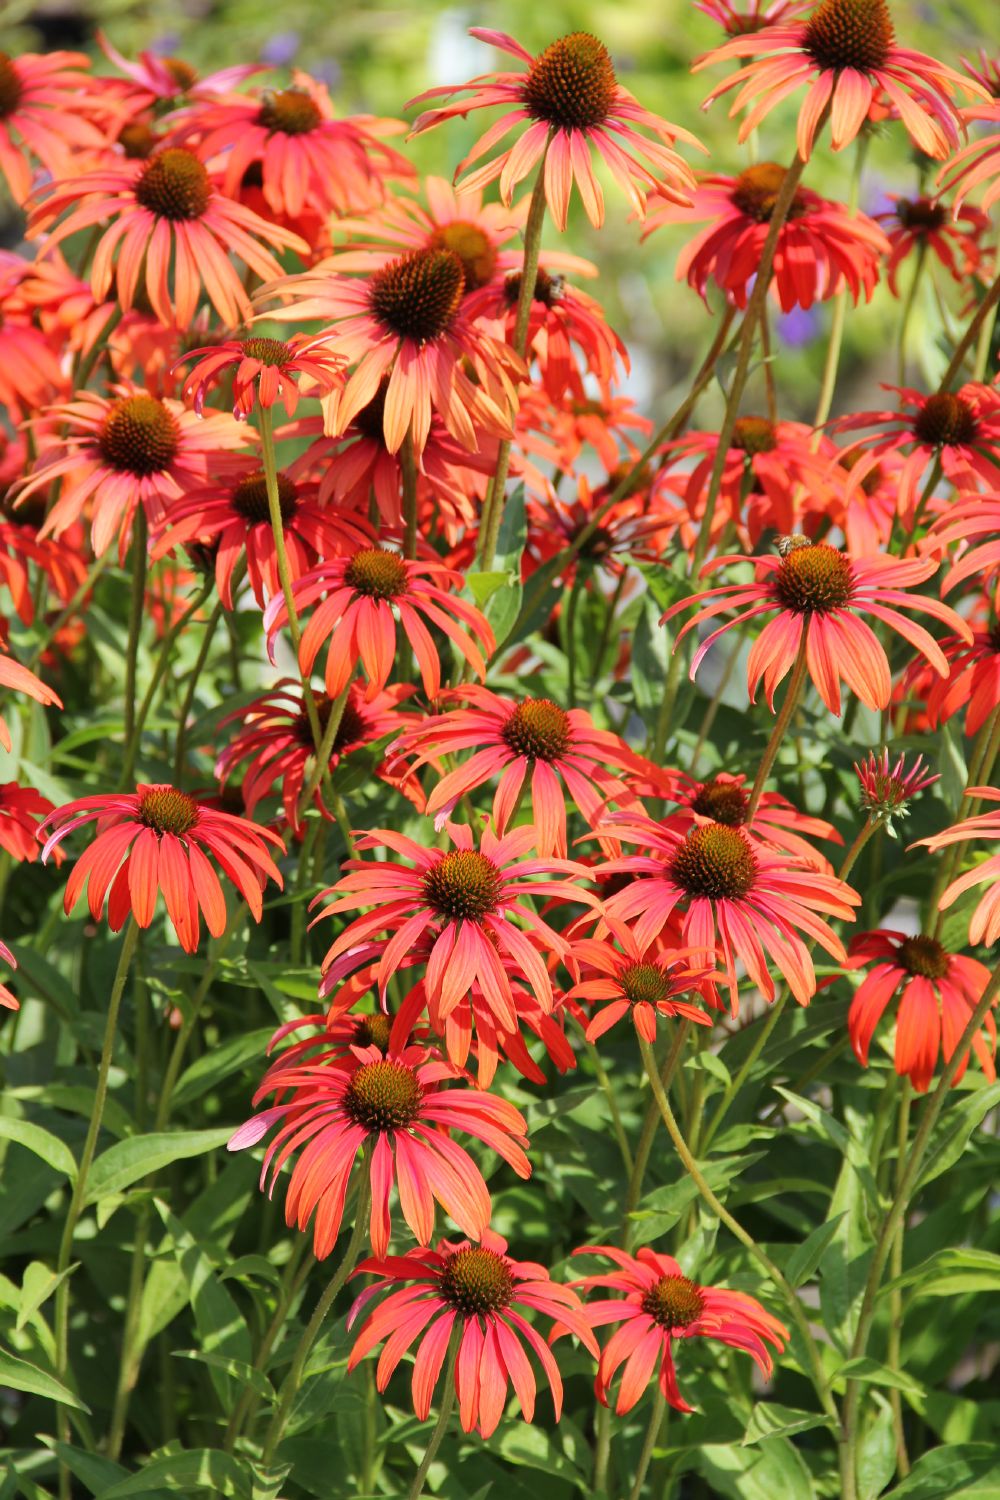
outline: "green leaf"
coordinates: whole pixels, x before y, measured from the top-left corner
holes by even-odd
[[[1000,1289],[1000,1254],[973,1248],[950,1247],[937,1252],[919,1265],[883,1285],[880,1290],[880,1295],[897,1288],[913,1287],[913,1296],[950,1296],[971,1292],[995,1291]]]
[[[817,1268],[828,1245],[836,1234],[844,1214],[839,1213],[819,1226],[793,1251],[784,1268],[786,1277],[794,1289],[808,1281]]]
[[[832,1379],[838,1383],[845,1382],[848,1378],[882,1387],[892,1387],[919,1398],[924,1394],[924,1386],[902,1371],[896,1371],[869,1357],[852,1358],[840,1365],[834,1373]]]
[[[896,1472],[896,1452],[892,1410],[888,1401],[873,1392],[874,1399],[877,1404],[877,1414],[861,1437],[857,1457],[859,1500],[877,1500]]]
[[[510,574],[506,571],[490,571],[488,572],[471,572],[466,575],[466,583],[478,608],[483,609],[488,602],[498,590],[510,581]]]
[[[253,1500],[253,1474],[245,1461],[219,1450],[203,1448],[152,1459],[137,1473],[103,1491],[100,1500],[122,1500],[126,1497],[147,1494],[157,1489],[179,1490],[183,1493],[191,1488],[206,1490],[213,1495],[233,1496],[241,1500]]]
[[[175,1161],[200,1155],[225,1145],[232,1133],[230,1125],[202,1131],[153,1133],[128,1139],[112,1145],[95,1162],[88,1179],[85,1203],[90,1204],[108,1195],[117,1193],[144,1177],[155,1173]]]
[[[554,1435],[537,1426],[516,1422],[504,1428],[498,1438],[494,1439],[492,1445],[498,1455],[510,1463],[531,1468],[579,1483],[583,1477],[575,1466],[556,1445]]]
[[[250,1386],[262,1399],[273,1405],[276,1399],[276,1393],[272,1384],[264,1374],[245,1361],[208,1352],[204,1348],[171,1350],[172,1357],[192,1360],[220,1371],[233,1378],[241,1384]]]
[[[35,1124],[8,1116],[0,1116],[0,1138],[8,1139],[26,1148],[56,1170],[75,1181],[77,1173],[77,1163],[68,1146],[52,1133]]]
[[[995,1443],[940,1446],[924,1454],[915,1462],[909,1476],[885,1495],[885,1500],[969,1500],[997,1500],[1000,1495],[1000,1460]]]
[[[16,1324],[16,1330],[21,1331],[39,1309],[54,1293],[60,1283],[74,1272],[77,1262],[58,1275],[43,1263],[38,1261],[32,1261],[26,1269],[23,1275],[21,1297]]]
[[[52,1374],[0,1347],[0,1385],[38,1395],[85,1412],[91,1410],[79,1398]]]
[[[174,1108],[189,1104],[252,1061],[259,1061],[273,1032],[272,1026],[243,1033],[224,1045],[211,1048],[180,1076],[171,1101]]]
[[[833,1426],[831,1419],[821,1413],[801,1411],[770,1402],[758,1402],[754,1408],[742,1440],[743,1446],[750,1446],[768,1438],[806,1431],[819,1426]]]
[[[248,1369],[252,1358],[252,1341],[245,1321],[229,1290],[223,1287],[203,1246],[161,1200],[156,1200],[156,1207],[173,1242],[173,1251],[184,1277],[199,1339],[216,1393],[224,1409],[230,1409],[239,1395],[238,1385],[245,1383],[246,1375],[236,1373],[227,1367],[234,1362]]]
[[[944,1120],[944,1128],[933,1136],[918,1185],[918,1190],[948,1170],[960,1159],[971,1136],[985,1117],[1000,1101],[1000,1081],[974,1090],[953,1104],[950,1100]]]

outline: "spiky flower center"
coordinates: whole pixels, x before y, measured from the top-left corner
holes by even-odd
[[[514,1291],[514,1279],[508,1263],[502,1255],[482,1247],[474,1246],[461,1249],[448,1256],[441,1275],[440,1286],[441,1296],[462,1315],[468,1318],[483,1316],[503,1310],[511,1303]]]
[[[786,169],[776,162],[764,162],[753,165],[741,173],[736,179],[731,192],[731,200],[739,210],[758,223],[770,222],[786,175]],[[793,218],[802,214],[806,208],[805,200],[797,190],[788,212],[788,217]]]
[[[389,601],[406,592],[408,576],[405,562],[400,555],[378,547],[369,547],[357,551],[352,557],[345,570],[345,582],[357,592],[369,597]]]
[[[292,355],[288,344],[278,339],[266,337],[252,337],[241,342],[241,348],[245,357],[255,360],[270,368],[279,368],[287,364]]]
[[[691,896],[717,900],[742,898],[753,886],[757,870],[757,858],[747,838],[740,830],[715,823],[693,829],[674,855],[670,872],[673,880]]]
[[[197,70],[185,60],[175,57],[165,57],[160,60],[170,76],[180,91],[187,91],[197,82],[198,78]]]
[[[149,125],[141,121],[132,121],[124,126],[118,135],[117,140],[126,158],[132,160],[145,160],[149,158],[158,144],[159,138]]]
[[[869,74],[881,68],[886,64],[895,41],[894,27],[885,0],[821,0],[806,24],[803,47],[819,68],[837,70],[850,68]]]
[[[148,828],[160,835],[167,833],[180,837],[189,832],[199,820],[199,806],[193,797],[170,786],[156,786],[143,793],[138,805],[138,818]]]
[[[934,937],[922,934],[906,938],[899,946],[899,957],[902,964],[911,974],[932,979],[941,979],[947,975],[950,964],[950,954]]]
[[[363,740],[368,724],[364,715],[349,698],[344,705],[331,750],[331,759]],[[325,734],[334,700],[324,693],[315,692],[313,696],[321,731]],[[297,739],[311,751],[315,744],[308,714],[303,707],[296,721]]]
[[[369,285],[368,299],[371,315],[398,337],[423,344],[444,334],[452,323],[459,309],[465,289],[465,272],[462,259],[450,249],[427,249],[413,252],[393,260],[372,275]]]
[[[939,230],[947,223],[948,215],[943,204],[938,201],[925,197],[914,199],[900,198],[896,206],[896,216],[902,226],[916,234],[929,234]]]
[[[206,168],[193,152],[180,147],[169,147],[150,158],[135,183],[134,191],[137,202],[156,216],[171,221],[187,221],[199,218],[205,213],[212,195],[212,187]]]
[[[664,1329],[684,1329],[696,1322],[703,1312],[705,1299],[702,1289],[686,1277],[679,1275],[669,1275],[663,1277],[643,1294],[641,1304],[643,1311]]]
[[[178,452],[181,430],[175,417],[163,403],[147,394],[138,394],[115,401],[104,420],[97,441],[102,458],[114,470],[145,477],[166,470]]]
[[[617,982],[625,998],[633,1005],[642,1003],[654,1006],[666,998],[670,988],[670,981],[661,968],[653,963],[645,962],[629,964],[618,973]]]
[[[556,40],[533,60],[522,89],[523,104],[534,118],[562,128],[584,130],[601,125],[611,113],[617,95],[617,80],[610,56],[605,46],[590,33],[576,32]]]
[[[782,607],[795,613],[822,613],[843,607],[850,602],[853,591],[853,579],[850,560],[839,550],[825,543],[798,545],[787,553],[773,577],[775,595]]]
[[[692,810],[700,815],[711,818],[717,823],[733,828],[741,826],[745,823],[749,799],[746,790],[737,783],[712,779],[702,784],[690,804]]]
[[[564,277],[557,275],[551,275],[544,268],[538,267],[533,295],[533,301],[550,309],[562,299],[564,286]],[[504,284],[504,297],[507,304],[512,307],[517,305],[520,297],[522,278],[521,273],[512,273],[506,277]]]
[[[344,1097],[344,1108],[352,1120],[369,1132],[386,1132],[409,1127],[419,1116],[423,1090],[415,1071],[403,1063],[387,1059],[364,1064],[353,1074]]]
[[[949,393],[938,393],[927,398],[914,423],[914,433],[920,442],[935,447],[969,445],[975,441],[978,425],[976,414],[971,404],[961,396]]]
[[[750,456],[772,452],[778,447],[778,439],[775,424],[766,418],[758,416],[739,417],[735,422],[730,445]]]
[[[269,131],[289,135],[305,134],[315,129],[322,119],[321,111],[306,90],[292,88],[287,90],[269,91],[263,97],[258,116],[259,123]]]
[[[244,476],[236,485],[232,493],[230,503],[232,508],[239,516],[252,525],[270,523],[270,514],[264,469],[258,469]],[[279,472],[277,479],[279,506],[282,522],[287,524],[294,518],[297,507],[297,485],[285,473]]]
[[[514,754],[534,760],[554,761],[566,752],[570,738],[568,714],[549,699],[528,699],[519,704],[503,726],[502,737]]]
[[[353,425],[363,436],[384,446],[384,413],[386,396],[388,385],[388,376],[381,380],[375,395],[356,415],[353,420]]]
[[[360,1047],[375,1045],[384,1053],[388,1051],[389,1041],[393,1020],[392,1016],[379,1011],[372,1014],[356,1017],[354,1044]]]
[[[22,96],[23,86],[13,59],[5,52],[0,51],[0,119],[8,116],[14,112]]]
[[[464,919],[477,922],[497,910],[503,887],[503,879],[500,869],[486,856],[476,851],[456,850],[445,853],[423,876],[424,896],[429,905],[450,921]]]
[[[497,261],[497,248],[484,230],[473,222],[456,220],[448,224],[437,227],[431,235],[428,244],[431,249],[450,251],[457,256],[462,265],[466,291],[472,291],[488,284],[494,275]]]

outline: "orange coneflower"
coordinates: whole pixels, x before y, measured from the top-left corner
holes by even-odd
[[[25,53],[14,57],[0,50],[0,173],[16,202],[23,203],[30,193],[36,162],[54,176],[68,170],[74,151],[100,148],[105,138],[93,117],[99,99],[97,81],[85,71],[90,63],[84,54],[58,51],[43,55]]]
[[[207,391],[231,373],[234,416],[246,419],[257,405],[268,410],[280,400],[288,417],[294,416],[300,394],[296,377],[305,375],[312,395],[324,395],[341,380],[343,361],[329,349],[328,337],[293,334],[287,341],[255,336],[194,349],[184,355],[178,365],[193,359],[198,361],[183,381],[184,398],[193,399],[194,409],[201,415]]]
[[[874,216],[886,226],[891,249],[886,269],[889,288],[895,296],[899,294],[898,273],[901,265],[912,254],[932,255],[956,282],[961,282],[975,273],[979,267],[983,253],[980,242],[990,223],[988,216],[979,209],[965,205],[953,213],[940,198],[923,195],[912,197],[890,195],[892,209]]]

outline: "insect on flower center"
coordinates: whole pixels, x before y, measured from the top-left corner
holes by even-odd
[[[564,286],[564,277],[557,275],[551,275],[544,268],[538,267],[533,296],[533,301],[550,309],[561,300]],[[522,277],[520,273],[512,273],[506,277],[504,284],[504,298],[507,305],[513,307],[517,305],[520,297]]]
[[[437,227],[430,236],[428,246],[432,249],[449,251],[457,256],[462,265],[465,282],[465,291],[475,290],[489,283],[495,271],[497,259],[496,247],[485,231],[473,222],[455,220],[448,224]]]
[[[304,89],[288,89],[265,93],[258,114],[258,122],[271,132],[289,135],[309,134],[321,122],[322,116],[319,107]]]
[[[978,424],[974,408],[963,397],[949,393],[938,393],[927,398],[914,423],[914,433],[920,442],[936,447],[971,444],[975,440]]]
[[[170,786],[153,786],[141,795],[138,810],[138,818],[147,827],[159,834],[169,833],[181,837],[190,831],[199,820],[199,806],[191,796]]]
[[[407,1128],[417,1119],[424,1092],[413,1069],[397,1061],[386,1060],[364,1064],[353,1074],[345,1094],[344,1105],[346,1111],[354,1122],[371,1132],[383,1132]]]
[[[166,470],[178,452],[180,431],[176,418],[162,402],[145,394],[138,394],[115,401],[104,420],[97,441],[103,459],[113,470],[147,476]]]
[[[804,49],[820,69],[838,70],[849,68],[868,73],[882,68],[886,63],[895,41],[894,27],[885,0],[821,0],[806,25],[803,43]]]
[[[562,128],[584,130],[600,125],[609,117],[617,95],[617,80],[612,62],[606,47],[590,33],[576,32],[556,40],[533,60],[522,89],[523,104],[534,118]]]
[[[535,760],[554,761],[566,752],[570,738],[569,721],[565,711],[549,699],[528,699],[521,702],[507,720],[501,732],[506,744],[515,754]]]
[[[757,858],[747,838],[740,830],[714,823],[691,831],[674,856],[670,872],[673,880],[691,896],[712,899],[736,899],[746,895],[753,885],[757,870]]]
[[[849,604],[853,591],[853,580],[850,560],[839,550],[825,543],[797,545],[786,554],[774,576],[774,592],[781,606],[796,613],[826,612]]]
[[[234,488],[230,502],[233,510],[251,525],[269,523],[270,515],[265,474],[263,469],[258,469],[243,477]],[[277,479],[279,506],[282,521],[287,524],[294,518],[297,506],[297,486],[285,473],[279,472]]]
[[[690,805],[694,812],[713,819],[716,823],[732,828],[740,827],[745,823],[748,804],[748,797],[745,789],[737,783],[712,779],[702,784]]]
[[[406,592],[408,575],[405,561],[397,554],[378,547],[368,547],[355,552],[345,570],[345,582],[359,593],[369,597],[389,601]]]
[[[704,1296],[701,1288],[687,1278],[680,1275],[669,1275],[663,1277],[643,1294],[641,1305],[644,1312],[660,1326],[666,1329],[684,1329],[695,1323],[704,1310]]]
[[[900,945],[899,954],[900,961],[913,975],[933,979],[940,979],[946,976],[950,965],[950,956],[946,949],[933,937],[921,935],[906,938]]]
[[[670,983],[663,971],[654,963],[636,963],[628,966],[619,972],[617,981],[625,998],[633,1005],[642,1003],[655,1005],[665,999],[669,991]]]
[[[22,96],[23,86],[13,60],[6,52],[0,52],[0,118],[6,117],[14,112]]]
[[[764,162],[753,165],[738,176],[731,191],[731,200],[739,210],[760,224],[770,222],[786,175],[786,169],[776,162]],[[806,209],[805,200],[797,190],[788,213],[789,219],[801,215]]]
[[[243,341],[240,346],[245,357],[255,360],[270,368],[279,368],[288,362],[291,352],[287,343],[277,339],[264,337],[254,337]]]
[[[375,1045],[384,1053],[388,1051],[389,1039],[394,1017],[381,1012],[376,1012],[372,1014],[356,1017],[354,1044],[361,1047]]]
[[[452,921],[466,919],[475,922],[496,911],[503,887],[502,873],[492,860],[477,851],[456,850],[445,853],[423,876],[423,888],[426,901],[443,916]]]
[[[775,424],[766,418],[757,416],[739,417],[735,422],[731,442],[731,446],[753,456],[774,451],[778,445],[778,441]]]
[[[502,1310],[510,1304],[514,1290],[514,1279],[505,1257],[493,1251],[480,1247],[466,1247],[448,1256],[441,1276],[440,1291],[443,1298],[461,1314],[468,1318],[488,1315]]]
[[[413,252],[392,261],[371,276],[368,296],[370,312],[396,336],[422,344],[438,337],[447,331],[457,314],[465,289],[465,270],[461,258],[451,250],[430,249]]]
[[[900,198],[896,205],[896,216],[903,227],[917,234],[929,234],[939,230],[946,224],[948,216],[944,205],[930,198],[923,197],[915,199]]]
[[[193,152],[180,147],[170,147],[151,157],[135,182],[134,192],[138,202],[156,216],[172,221],[185,221],[200,218],[208,207],[212,194],[212,187],[206,168]]]
[[[118,135],[117,142],[128,160],[146,160],[151,156],[158,143],[159,138],[149,125],[140,121],[132,121],[124,126]]]

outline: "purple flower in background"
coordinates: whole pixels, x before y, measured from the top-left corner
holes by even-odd
[[[260,61],[273,66],[285,66],[292,62],[298,52],[301,42],[300,34],[294,30],[275,33],[263,46],[260,52]]]
[[[782,342],[790,348],[801,348],[810,344],[817,336],[819,329],[819,317],[816,307],[808,309],[794,308],[789,313],[780,315],[777,321],[777,333]]]

